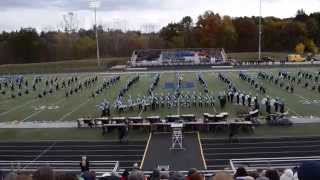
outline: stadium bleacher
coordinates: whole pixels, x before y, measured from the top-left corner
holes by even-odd
[[[129,63],[130,67],[139,67],[162,66],[172,66],[179,65],[177,66],[190,65],[213,65],[218,63],[225,62],[227,58],[223,48],[218,48],[214,49],[214,48],[209,49],[201,48],[195,48],[193,49],[143,49],[134,51]]]

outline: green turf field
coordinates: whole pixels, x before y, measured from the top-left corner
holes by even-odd
[[[101,72],[116,65],[123,65],[127,63],[129,58],[130,57],[121,57],[117,58],[101,58],[101,65],[99,68],[97,65],[97,60],[95,59],[72,60],[68,61],[62,61],[50,62],[40,63],[18,64],[10,64],[0,65],[0,74],[10,74],[21,73],[25,74],[32,73],[54,73],[77,72]]]
[[[120,89],[125,86],[126,82],[137,73],[125,74],[120,74],[121,79],[111,87],[104,90],[94,98],[90,96],[101,86],[104,80],[111,78],[112,74],[96,73],[79,73],[77,74],[48,74],[41,75],[42,81],[37,85],[37,89],[34,92],[31,87],[33,79],[37,75],[23,75],[29,81],[28,89],[23,85],[21,90],[16,86],[13,91],[9,88],[5,88],[3,83],[1,92],[6,90],[6,94],[0,93],[0,122],[14,121],[18,122],[39,121],[73,121],[82,117],[100,117],[101,112],[97,107],[105,98],[113,105]],[[257,82],[264,85],[267,90],[267,94],[262,94],[251,86],[246,81],[240,80],[238,76],[239,72],[225,71],[223,74],[231,80],[238,89],[246,93],[259,97],[259,99],[269,96],[274,98],[279,97],[285,102],[287,111],[293,116],[313,116],[320,117],[320,93],[316,90],[312,90],[311,87],[305,88],[300,85],[296,85],[294,93],[289,93],[285,89],[264,80],[257,79]],[[215,107],[186,107],[180,106],[168,108],[168,107],[153,110],[142,111],[137,108],[132,111],[128,111],[124,113],[119,113],[112,108],[111,116],[141,116],[143,117],[155,115],[159,115],[163,117],[167,115],[186,114],[195,114],[200,118],[204,112],[210,113],[229,112],[231,117],[236,117],[238,109],[249,109],[240,105],[228,103],[224,109],[221,109],[218,101],[216,100]],[[137,83],[133,85],[125,95],[125,102],[130,95],[134,100],[139,96],[145,96],[155,74],[156,73],[140,73],[140,79]],[[218,79],[218,72],[214,71],[206,71],[202,74],[208,85],[209,93],[217,97],[222,92],[226,90],[226,85]],[[154,92],[159,95],[162,94],[174,93],[174,89],[165,88],[165,83],[171,83],[176,84],[177,80],[175,72],[161,72],[159,85],[155,88]],[[53,94],[40,98],[37,95],[45,90],[49,91],[50,87],[45,85],[45,80],[57,79],[54,84],[70,79],[72,77],[77,77],[78,81],[73,83],[67,88],[63,88],[57,91],[53,87]],[[196,94],[203,93],[203,88],[198,81],[196,72],[182,72],[183,82],[188,82],[193,83],[194,87],[180,89],[183,94],[196,92]],[[84,88],[76,94],[65,96],[66,89],[77,86],[79,83],[97,76],[99,80],[88,88]],[[247,74],[256,80],[258,70],[249,70]],[[308,69],[302,71],[317,74],[320,69],[310,68]],[[267,73],[277,75],[278,70],[261,70]],[[296,75],[299,69],[288,69],[290,74]],[[265,107],[261,106],[262,114],[265,114]],[[29,94],[24,94],[25,89],[29,90]],[[22,96],[18,96],[18,91],[22,92]],[[14,98],[10,97],[13,93],[16,97]],[[309,82],[311,85],[311,80],[303,80]]]

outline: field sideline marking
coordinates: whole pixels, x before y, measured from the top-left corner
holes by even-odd
[[[31,100],[21,105],[15,107],[7,111],[0,114],[0,116],[6,115],[7,114],[20,108],[27,105],[37,101],[40,99],[33,99],[35,100]]]
[[[75,108],[71,111],[62,116],[58,121],[62,121],[63,120],[70,115],[79,109],[90,101],[90,99],[86,99],[88,100],[84,102]]]

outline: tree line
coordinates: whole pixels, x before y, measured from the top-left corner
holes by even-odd
[[[223,48],[228,52],[250,52],[258,50],[259,23],[259,17],[238,17],[232,18],[228,16],[222,16],[211,11],[207,11],[194,20],[188,16],[184,17],[180,22],[170,23],[158,32],[150,33],[145,33],[138,31],[104,30],[102,26],[98,26],[100,53],[102,57],[119,57],[130,56],[134,49],[179,48]],[[0,35],[0,64],[30,63],[95,58],[96,52],[95,29],[80,29],[75,31],[61,30],[38,33],[35,28],[23,28],[19,30],[11,32],[2,32]],[[320,14],[319,12],[308,15],[302,10],[298,10],[296,16],[292,18],[281,19],[274,17],[268,17],[262,18],[262,51],[290,52],[295,51],[302,54],[306,52],[317,53],[320,46]]]

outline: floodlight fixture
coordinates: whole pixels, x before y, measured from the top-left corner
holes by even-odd
[[[89,0],[89,8],[96,9],[97,9],[101,7],[101,1],[99,0]]]

